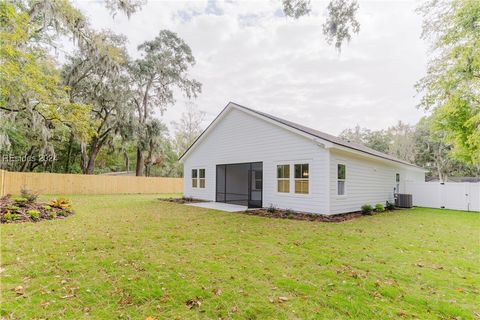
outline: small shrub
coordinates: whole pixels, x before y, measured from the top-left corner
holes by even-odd
[[[59,210],[56,214],[59,216],[67,217],[66,216],[68,215],[68,211],[64,210],[60,211]]]
[[[45,210],[49,211],[53,208],[49,205],[44,205],[41,207]]]
[[[14,212],[18,212],[20,211],[20,207],[10,204],[6,206],[6,209],[11,211]]]
[[[289,209],[288,208],[285,212],[287,217],[290,219],[294,218],[295,216],[295,212],[293,210]]]
[[[53,211],[49,211],[51,212],[48,212],[48,217],[52,219],[55,219],[57,217],[57,213]]]
[[[395,204],[391,202],[387,201],[386,204],[386,209],[389,210],[394,210],[395,208]]]
[[[275,213],[277,210],[277,208],[272,204],[267,208],[267,212],[271,213]]]
[[[5,220],[10,221],[14,220],[13,219],[13,217],[11,211],[7,211],[4,216]]]
[[[362,204],[361,211],[362,213],[368,215],[372,213],[373,209],[373,207],[372,206],[368,204],[364,204],[363,206]]]
[[[26,212],[29,217],[33,220],[35,221],[39,219],[40,217],[40,212],[37,210],[33,210],[33,209],[31,210],[27,210]]]
[[[375,205],[375,211],[378,212],[384,212],[385,210],[385,208],[383,204],[379,203],[378,203],[376,204]]]
[[[22,197],[18,197],[13,199],[14,203],[19,206],[22,207],[26,205],[28,201],[28,199]]]
[[[53,207],[54,207],[68,211],[72,210],[71,209],[71,206],[69,201],[68,199],[60,198],[58,199],[54,199],[50,202],[50,206]]]
[[[36,193],[24,186],[21,189],[21,197],[27,199],[28,204],[29,203],[31,203],[35,202],[38,197],[38,193]]]

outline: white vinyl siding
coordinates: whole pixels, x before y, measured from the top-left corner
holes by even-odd
[[[271,205],[286,209],[290,208],[299,211],[317,213],[328,213],[327,190],[328,173],[325,169],[328,159],[328,151],[315,143],[312,139],[304,137],[243,111],[233,108],[220,117],[215,126],[210,129],[206,137],[199,142],[184,159],[184,172],[189,173],[191,169],[201,167],[206,169],[205,189],[191,188],[189,184],[184,184],[184,190],[185,196],[208,200],[215,201],[216,185],[216,165],[221,164],[255,162],[263,162],[263,206],[267,207]],[[309,163],[309,194],[295,194],[293,183],[293,166],[294,164]],[[277,182],[277,166],[281,164],[290,164],[290,174],[292,178],[289,193],[279,193]],[[184,177],[187,181],[191,177]]]
[[[386,200],[392,202],[396,186],[396,173],[400,173],[401,180],[399,184],[402,192],[402,183],[403,177],[407,175],[413,180],[417,181],[422,179],[423,172],[414,168],[410,169],[406,166],[389,161],[378,160],[365,157],[338,150],[331,150],[330,171],[330,213],[332,214],[359,211],[361,206],[365,204],[375,205],[377,203],[385,204]],[[346,165],[345,196],[338,195],[338,163]]]
[[[405,181],[424,181],[424,172],[416,168],[352,151],[344,151],[329,143],[295,132],[269,120],[245,110],[232,107],[226,109],[186,156],[182,159],[184,166],[184,196],[215,201],[216,195],[216,164],[225,164],[263,162],[263,192],[262,203],[263,207],[274,206],[280,208],[312,213],[331,214],[358,211],[363,204],[385,203],[385,201],[393,201],[394,190],[397,186],[396,173],[400,174],[398,188],[401,194],[405,189]],[[289,165],[288,192],[279,192],[278,185],[280,179],[277,174],[278,165]],[[345,195],[338,195],[338,163],[345,164],[346,173],[344,181]],[[200,178],[200,172],[197,171],[197,180],[204,179],[204,188],[193,188],[192,169],[204,169],[204,178]],[[295,178],[295,164],[308,164],[308,177]],[[303,182],[300,191],[306,191],[304,180],[308,180],[308,193],[295,193],[296,182]]]

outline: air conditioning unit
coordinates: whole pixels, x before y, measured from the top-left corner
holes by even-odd
[[[412,194],[396,194],[395,201],[395,205],[396,207],[405,208],[412,208],[413,206]]]

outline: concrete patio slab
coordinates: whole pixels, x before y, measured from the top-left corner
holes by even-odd
[[[200,202],[198,203],[190,203],[186,204],[186,205],[211,209],[229,212],[239,212],[246,211],[249,207],[245,206],[230,204],[218,202]]]

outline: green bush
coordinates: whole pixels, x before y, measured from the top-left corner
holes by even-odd
[[[27,202],[31,203],[35,202],[38,196],[38,194],[25,187],[22,187],[21,190],[21,197],[27,199]]]
[[[18,212],[20,211],[20,207],[10,204],[6,206],[6,209],[11,211],[14,212]]]
[[[41,207],[45,210],[49,211],[53,208],[52,207],[48,205],[44,205]]]
[[[386,204],[386,209],[389,210],[394,210],[395,208],[395,204],[391,202],[387,201]]]
[[[271,213],[275,213],[277,210],[277,208],[272,204],[267,208],[267,212]]]
[[[27,215],[33,220],[36,221],[40,218],[40,211],[32,209],[33,210],[28,210],[26,211]]]
[[[53,211],[49,211],[51,212],[48,212],[48,217],[52,219],[55,219],[57,217],[57,213]]]
[[[68,215],[68,211],[64,210],[60,211],[58,211],[57,214],[59,216],[64,216],[64,217]]]
[[[362,213],[368,215],[372,213],[373,209],[373,207],[372,206],[368,204],[364,204],[363,206],[362,204],[361,211]]]
[[[293,219],[294,218],[296,214],[295,211],[294,211],[291,209],[287,209],[285,212],[287,216],[289,219]]]
[[[25,206],[25,205],[28,201],[28,199],[21,197],[16,197],[18,198],[14,198],[13,200],[16,205],[21,206],[19,207]]]
[[[13,217],[11,211],[7,211],[4,216],[5,220],[10,221],[14,220],[13,219]]]
[[[375,205],[375,211],[378,212],[384,212],[385,210],[385,208],[383,204],[379,203],[378,203],[376,204]]]

